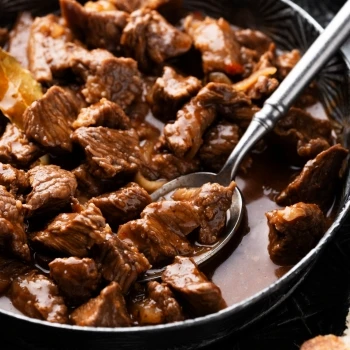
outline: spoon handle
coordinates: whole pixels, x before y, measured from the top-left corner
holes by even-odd
[[[264,104],[263,108],[255,114],[250,124],[245,133],[236,146],[218,175],[223,184],[227,184],[235,177],[241,161],[256,143],[259,140],[268,132],[272,130],[277,121],[286,113],[296,98],[311,81],[323,66],[341,45],[349,35],[350,31],[350,0],[348,0],[324,31],[315,41],[292,70],[282,82],[278,88]]]

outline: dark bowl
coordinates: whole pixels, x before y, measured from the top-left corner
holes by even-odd
[[[240,332],[265,316],[287,298],[303,280],[325,247],[335,235],[345,218],[350,204],[349,196],[350,174],[347,170],[336,220],[319,243],[308,255],[281,278],[267,288],[247,299],[215,314],[172,324],[153,326],[126,328],[92,328],[53,324],[0,310],[1,333],[7,335],[5,339],[13,339],[13,349],[133,349],[193,349],[210,344],[231,334]],[[202,11],[214,17],[223,17],[232,23],[239,26],[259,29],[267,34],[277,43],[279,48],[289,50],[297,48],[304,52],[323,29],[311,16],[289,0],[249,0],[245,1],[235,0],[184,0],[184,8],[189,11]],[[350,63],[340,54],[333,58],[317,77],[317,82],[320,89],[322,102],[344,147],[349,147],[350,107]],[[28,1],[24,0],[0,1],[0,24],[8,24],[19,10],[32,10],[36,15],[57,10],[57,1],[39,0]]]

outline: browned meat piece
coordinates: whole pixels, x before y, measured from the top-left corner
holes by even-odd
[[[121,43],[127,55],[136,59],[139,65],[140,69],[148,71],[152,66],[152,64],[158,65],[164,63],[167,59],[181,55],[188,51],[192,45],[192,41],[190,37],[177,29],[169,23],[156,11],[145,9],[134,11],[130,16],[130,21],[124,29],[123,34],[121,39]]]
[[[10,192],[15,195],[27,191],[30,187],[29,180],[25,171],[17,169],[8,164],[0,163],[0,185],[4,186]]]
[[[276,210],[266,213],[268,224],[270,229],[269,234],[269,242],[268,249],[271,260],[276,264],[281,265],[294,265],[306,255],[310,250],[316,246],[319,240],[326,231],[326,220],[322,212],[318,206],[314,204],[308,204],[301,202],[282,209]]]
[[[147,258],[152,265],[159,265],[170,260],[177,255],[188,255],[193,253],[194,249],[185,236],[195,230],[199,225],[199,219],[195,210],[192,204],[186,202],[166,201],[151,203],[144,210],[141,215],[141,219],[130,221],[119,228],[118,233],[118,237],[122,240],[133,243]]]
[[[141,300],[137,300],[131,304],[131,313],[135,321],[140,325],[151,325],[169,323],[184,320],[184,317],[181,306],[179,305],[169,287],[164,283],[159,283],[155,281],[147,283],[147,297]]]
[[[96,245],[94,248],[93,254],[104,279],[110,282],[114,281],[118,283],[124,293],[126,294],[131,286],[137,279],[141,275],[147,271],[151,266],[145,256],[137,250],[137,248],[132,244],[121,241],[117,235],[110,235],[101,243]]]
[[[118,104],[116,104],[103,98],[98,102],[86,108],[81,109],[77,119],[72,125],[74,129],[85,126],[105,126],[111,128],[120,129],[125,130],[130,128],[130,121],[128,117]]]
[[[287,115],[278,121],[273,131],[274,143],[281,144],[286,148],[286,154],[292,157],[302,156],[307,156],[307,159],[311,159],[317,155],[319,150],[323,150],[332,143],[332,128],[329,120],[322,120],[314,118],[308,113],[298,108],[291,108],[287,114]],[[311,141],[316,139],[322,139],[319,141],[313,141],[309,144]],[[322,142],[323,146],[319,144]],[[313,143],[315,147],[312,146]]]
[[[240,45],[245,47],[251,50],[255,50],[259,56],[263,55],[267,51],[269,50],[272,40],[267,36],[263,33],[257,30],[247,29],[241,29],[234,32],[236,40]]]
[[[0,296],[6,293],[8,289],[11,285],[13,280],[19,276],[27,272],[33,268],[27,264],[25,264],[18,260],[2,255],[0,255]]]
[[[21,12],[18,17],[15,24],[10,33],[8,48],[8,52],[20,62],[22,67],[28,69],[28,55],[27,53],[30,34],[31,26],[33,22],[33,18],[29,12]]]
[[[260,76],[257,80],[257,81],[247,92],[247,96],[251,98],[253,100],[259,100],[263,98],[266,98],[272,94],[277,88],[279,84],[278,80],[277,79],[264,76]]]
[[[60,4],[62,15],[67,24],[77,38],[84,41],[90,48],[104,48],[115,53],[118,49],[122,31],[126,25],[129,16],[126,12],[118,11],[114,8],[98,11],[96,7],[84,7],[78,2],[74,0],[60,0]]]
[[[0,28],[0,47],[4,47],[6,44],[9,38],[9,32],[7,28]]]
[[[300,349],[301,350],[349,350],[349,346],[341,337],[333,335],[326,335],[322,336],[318,336],[307,341],[303,343]]]
[[[148,193],[141,187],[135,183],[131,183],[115,192],[105,194],[91,199],[90,202],[96,205],[100,209],[108,224],[116,228],[120,225],[137,218],[146,206],[151,203],[151,199]]]
[[[43,166],[37,166],[30,170],[29,169],[28,175],[32,191],[28,195],[26,199],[26,207],[28,211],[28,216],[36,216],[45,213],[58,211],[70,203],[74,195],[77,185],[76,179],[72,173],[55,165],[47,165]]]
[[[95,205],[91,203],[84,209],[77,213],[59,214],[48,226],[45,230],[33,234],[31,238],[32,242],[45,250],[54,251],[67,256],[74,256],[83,258],[88,256],[91,248],[94,244],[103,242],[107,233],[111,233],[110,228],[106,224],[104,219],[100,211]]]
[[[207,128],[212,124],[216,117],[217,113],[221,115],[226,116],[231,120],[238,119],[247,119],[247,114],[245,110],[249,108],[251,120],[252,109],[250,100],[244,93],[237,91],[232,87],[226,84],[214,83],[209,83],[188,103],[178,112],[176,121],[172,124],[167,124],[164,129],[164,134],[168,147],[180,158],[192,159],[196,154],[203,142],[202,137]]]
[[[143,8],[147,8],[161,12],[163,8],[171,5],[176,6],[177,4],[182,2],[182,0],[107,0],[112,3],[119,9],[130,13],[138,9]]]
[[[203,244],[212,244],[216,242],[226,223],[226,212],[231,207],[233,192],[236,186],[235,182],[233,180],[228,187],[225,187],[215,183],[208,183],[199,188],[184,188],[176,190],[171,197],[176,201],[189,201],[193,206],[196,211],[200,221],[199,242]]]
[[[24,314],[30,317],[55,323],[59,323],[63,324],[68,322],[68,310],[64,303],[63,299],[59,294],[57,286],[48,278],[41,274],[33,272],[32,273],[18,277],[12,284],[9,295],[13,305]]]
[[[196,17],[190,15],[185,19],[184,26],[187,33],[192,37],[195,47],[201,52],[202,56],[203,67],[204,73],[209,73],[215,71],[219,71],[224,72],[230,75],[234,75],[243,73],[243,67],[240,61],[240,46],[235,38],[235,34],[229,23],[222,18],[217,20],[212,18],[207,17],[203,20],[194,18]]]
[[[254,66],[253,71],[254,72],[268,68],[275,67],[276,65],[276,47],[274,43],[271,43],[267,51],[262,54],[257,62]]]
[[[110,285],[103,289],[98,297],[91,299],[85,304],[74,310],[70,317],[73,324],[81,326],[100,327],[125,327],[131,325],[131,320],[126,308],[125,301],[120,288],[116,282],[112,282]]]
[[[285,78],[300,59],[301,58],[301,54],[299,50],[295,49],[294,50],[282,54],[282,55],[278,56],[276,61],[276,65],[278,69],[278,73],[280,78],[281,79]]]
[[[80,49],[76,46],[72,46],[73,54],[71,60],[71,66],[74,72],[80,76],[85,82],[85,86],[82,91],[87,103],[91,104],[99,102],[103,97],[118,104],[124,109],[140,96],[142,91],[140,74],[137,68],[137,62],[131,58],[115,57],[106,50],[98,49],[89,52],[85,50]]]
[[[83,127],[76,130],[72,136],[72,140],[80,144],[85,152],[90,170],[92,175],[103,178],[112,178],[119,174],[133,174],[138,170],[140,157],[138,143],[138,138],[135,132],[132,130],[123,131],[111,129],[104,127]]]
[[[206,167],[204,168],[210,171],[219,172],[222,167],[225,163],[228,157],[234,148],[237,144],[241,136],[241,132],[240,128],[236,125],[225,121],[220,121],[219,123],[209,129],[204,136],[203,140],[203,144],[200,149],[199,154],[200,162]]]
[[[54,280],[63,296],[68,301],[70,305],[79,305],[85,302],[94,295],[93,294],[97,289],[99,285],[101,276],[93,259],[87,258],[80,259],[75,257],[70,257],[68,258],[55,258],[49,265],[51,278]]]
[[[337,144],[322,152],[314,159],[307,162],[299,176],[284,189],[276,199],[276,202],[280,205],[290,205],[298,202],[315,203],[325,210],[332,200],[337,186],[340,180],[342,167],[344,161],[348,154],[348,151],[339,144]]]
[[[18,200],[10,193],[6,189],[4,186],[0,186],[0,249],[4,251],[12,254],[23,260],[30,261],[30,252],[27,243],[27,237],[24,228],[24,217],[22,203]]]
[[[28,168],[34,161],[40,157],[43,153],[38,146],[33,143],[29,141],[25,134],[14,124],[8,123],[5,130],[4,134],[0,137],[0,161],[4,163],[8,163],[19,167]]]
[[[166,283],[187,301],[195,314],[199,316],[202,316],[213,313],[223,309],[227,306],[226,303],[222,297],[221,292],[218,286],[208,280],[204,274],[200,272],[197,266],[191,258],[182,257],[176,256],[173,264],[167,266],[162,275],[162,280]]]
[[[71,31],[66,27],[64,25],[62,20],[51,14],[44,17],[37,17],[32,24],[28,44],[28,53],[29,69],[32,73],[35,79],[41,82],[52,82],[54,76],[60,76],[66,72],[70,67],[70,54],[65,47],[66,43],[72,41],[73,37]]]
[[[170,67],[164,67],[163,76],[157,79],[152,89],[150,99],[153,115],[160,119],[167,121],[175,118],[177,112],[185,103],[189,101],[191,97],[195,96],[202,87],[201,81],[192,76],[185,77],[175,72],[175,70]]]
[[[76,102],[69,93],[57,86],[52,86],[40,100],[33,102],[31,106],[27,108],[23,116],[24,124],[24,130],[28,139],[36,142],[52,153],[72,152],[72,143],[70,137],[72,130],[71,124],[75,119],[78,112],[76,108]]]

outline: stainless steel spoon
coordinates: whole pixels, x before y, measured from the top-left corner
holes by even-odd
[[[222,169],[218,174],[207,172],[198,172],[183,176],[167,183],[151,195],[152,200],[156,201],[178,188],[199,187],[208,182],[214,182],[226,186],[235,178],[237,171],[242,160],[257,142],[272,129],[276,123],[288,110],[293,102],[345,40],[350,35],[350,0],[345,4],[327,27],[302,57],[298,63],[283,81],[278,88],[264,104],[263,108],[255,114],[248,128],[230,155]],[[227,225],[221,239],[206,252],[193,258],[197,264],[202,264],[220,251],[228,242],[238,229],[244,213],[244,203],[240,190],[236,187],[233,195],[231,207],[228,211]],[[146,281],[160,277],[162,269],[157,270],[150,270],[142,280]]]

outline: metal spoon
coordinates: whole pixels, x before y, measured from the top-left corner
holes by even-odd
[[[178,188],[199,187],[209,182],[214,182],[226,186],[235,178],[237,171],[242,160],[257,142],[272,129],[276,123],[288,110],[293,102],[345,40],[350,32],[350,0],[345,4],[327,27],[311,46],[269,99],[265,102],[263,108],[255,114],[248,128],[230,155],[222,169],[218,174],[207,172],[199,172],[185,175],[167,183],[151,195],[152,200],[156,201]],[[244,213],[244,203],[240,190],[236,187],[233,195],[231,207],[228,211],[228,217],[225,231],[220,240],[212,246],[210,250],[193,258],[197,264],[202,264],[220,251],[228,242],[238,229]],[[162,269],[148,271],[143,281],[151,280],[160,277]]]

